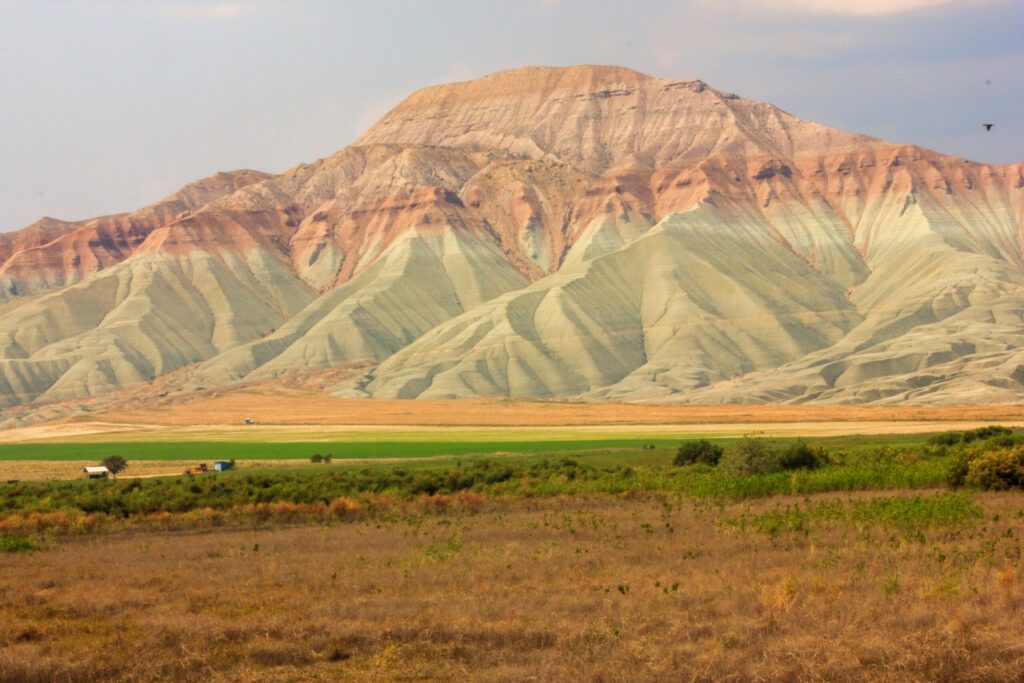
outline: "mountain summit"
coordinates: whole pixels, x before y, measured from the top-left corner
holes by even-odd
[[[0,404],[73,402],[155,382],[177,390],[281,379],[298,372],[335,370],[348,377],[328,390],[344,396],[452,398],[495,395],[673,402],[1015,402],[1024,399],[1024,166],[985,165],[826,127],[692,80],[663,80],[618,67],[581,66],[566,68],[522,68],[413,92],[349,147],[276,176],[247,171],[217,174],[137,212],[73,223],[47,219],[0,238]]]
[[[496,73],[477,80],[427,88],[410,95],[361,137],[356,144],[382,143],[439,146],[478,151],[501,149],[518,156],[556,159],[591,173],[600,173],[619,163],[639,163],[649,167],[696,163],[714,153],[766,149],[777,155],[793,156],[802,145],[846,150],[871,140],[804,122],[772,106],[746,100],[716,90],[699,80],[668,81],[618,67],[579,66],[566,68],[530,67]]]

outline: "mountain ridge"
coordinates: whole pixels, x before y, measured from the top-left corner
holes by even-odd
[[[619,67],[524,67],[412,93],[371,127],[350,147],[276,176],[250,171],[217,174],[137,212],[71,223],[44,220],[1,238],[0,401],[5,405],[80,399],[143,384],[190,366],[194,387],[262,380],[294,372],[370,365],[369,373],[332,389],[337,395],[452,398],[482,395],[674,402],[895,402],[1020,401],[1024,396],[1024,233],[1024,165],[990,166],[803,121],[777,108],[716,90],[700,80],[662,80]]]

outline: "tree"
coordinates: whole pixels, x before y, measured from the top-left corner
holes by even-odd
[[[678,466],[694,464],[698,464],[717,465],[721,458],[723,453],[723,448],[705,439],[694,441],[689,441],[685,442],[680,446],[674,459],[674,464]]]
[[[127,461],[120,455],[110,455],[102,460],[101,464],[104,466],[115,476],[119,473],[127,469],[128,465]]]

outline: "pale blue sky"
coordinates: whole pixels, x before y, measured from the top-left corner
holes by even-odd
[[[411,90],[434,83],[465,79],[520,65],[618,64],[663,77],[698,77],[723,90],[773,103],[797,115],[836,127],[921,145],[982,162],[1024,162],[1024,4],[1021,0],[617,0],[415,1],[385,0],[0,0],[0,230],[17,229],[43,215],[72,219],[138,208],[214,171],[247,167],[274,172],[338,151]],[[991,134],[981,130],[982,122],[997,123]]]

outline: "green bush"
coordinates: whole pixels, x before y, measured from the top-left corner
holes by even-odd
[[[959,444],[966,444],[978,441],[984,441],[998,437],[1011,437],[1015,434],[1012,429],[996,425],[988,426],[962,432],[945,432],[933,435],[929,440],[928,444],[939,446],[955,446]]]
[[[932,445],[941,446],[952,446],[960,443],[961,439],[961,432],[943,432],[934,435],[929,438],[928,443]]]
[[[971,459],[970,455],[966,452],[960,452],[953,457],[948,469],[946,480],[948,486],[956,488],[964,486]]]
[[[998,437],[1009,437],[1014,434],[1013,430],[1002,426],[987,426],[967,431],[962,433],[961,438],[961,443],[970,443],[976,441],[982,441]]]
[[[9,553],[37,551],[38,547],[28,537],[21,535],[8,535],[6,536],[0,536],[0,552]]]
[[[777,452],[776,460],[778,469],[785,470],[810,469],[817,469],[828,462],[827,452],[822,447],[813,447],[800,440]]]
[[[783,471],[816,469],[829,462],[827,453],[823,448],[810,446],[801,440],[787,446],[779,448],[774,446],[766,440],[747,436],[739,444],[725,453],[721,460],[722,469],[735,476],[745,476],[769,474]]]
[[[962,434],[971,434],[947,452],[951,458],[945,482],[951,487],[970,486],[979,486],[983,488],[1006,488],[1019,485],[1010,483],[1003,486],[998,483],[1006,478],[996,473],[1000,470],[999,462],[1005,462],[1006,454],[1002,453],[998,456],[990,457],[995,452],[1019,452],[1024,449],[1024,435],[1002,427],[985,427]],[[974,461],[984,461],[973,467],[977,472],[973,483],[966,481]]]
[[[723,469],[729,473],[738,476],[745,476],[771,473],[778,470],[776,452],[766,440],[747,435],[738,444],[726,452],[720,462]]]
[[[990,490],[1005,490],[1013,488],[1024,488],[1024,446],[1018,446],[1014,448],[1001,448],[984,452],[968,461],[964,482],[967,486]]]
[[[724,450],[720,445],[714,444],[705,439],[684,442],[678,449],[673,461],[674,465],[679,466],[696,464],[717,465],[722,457]]]

